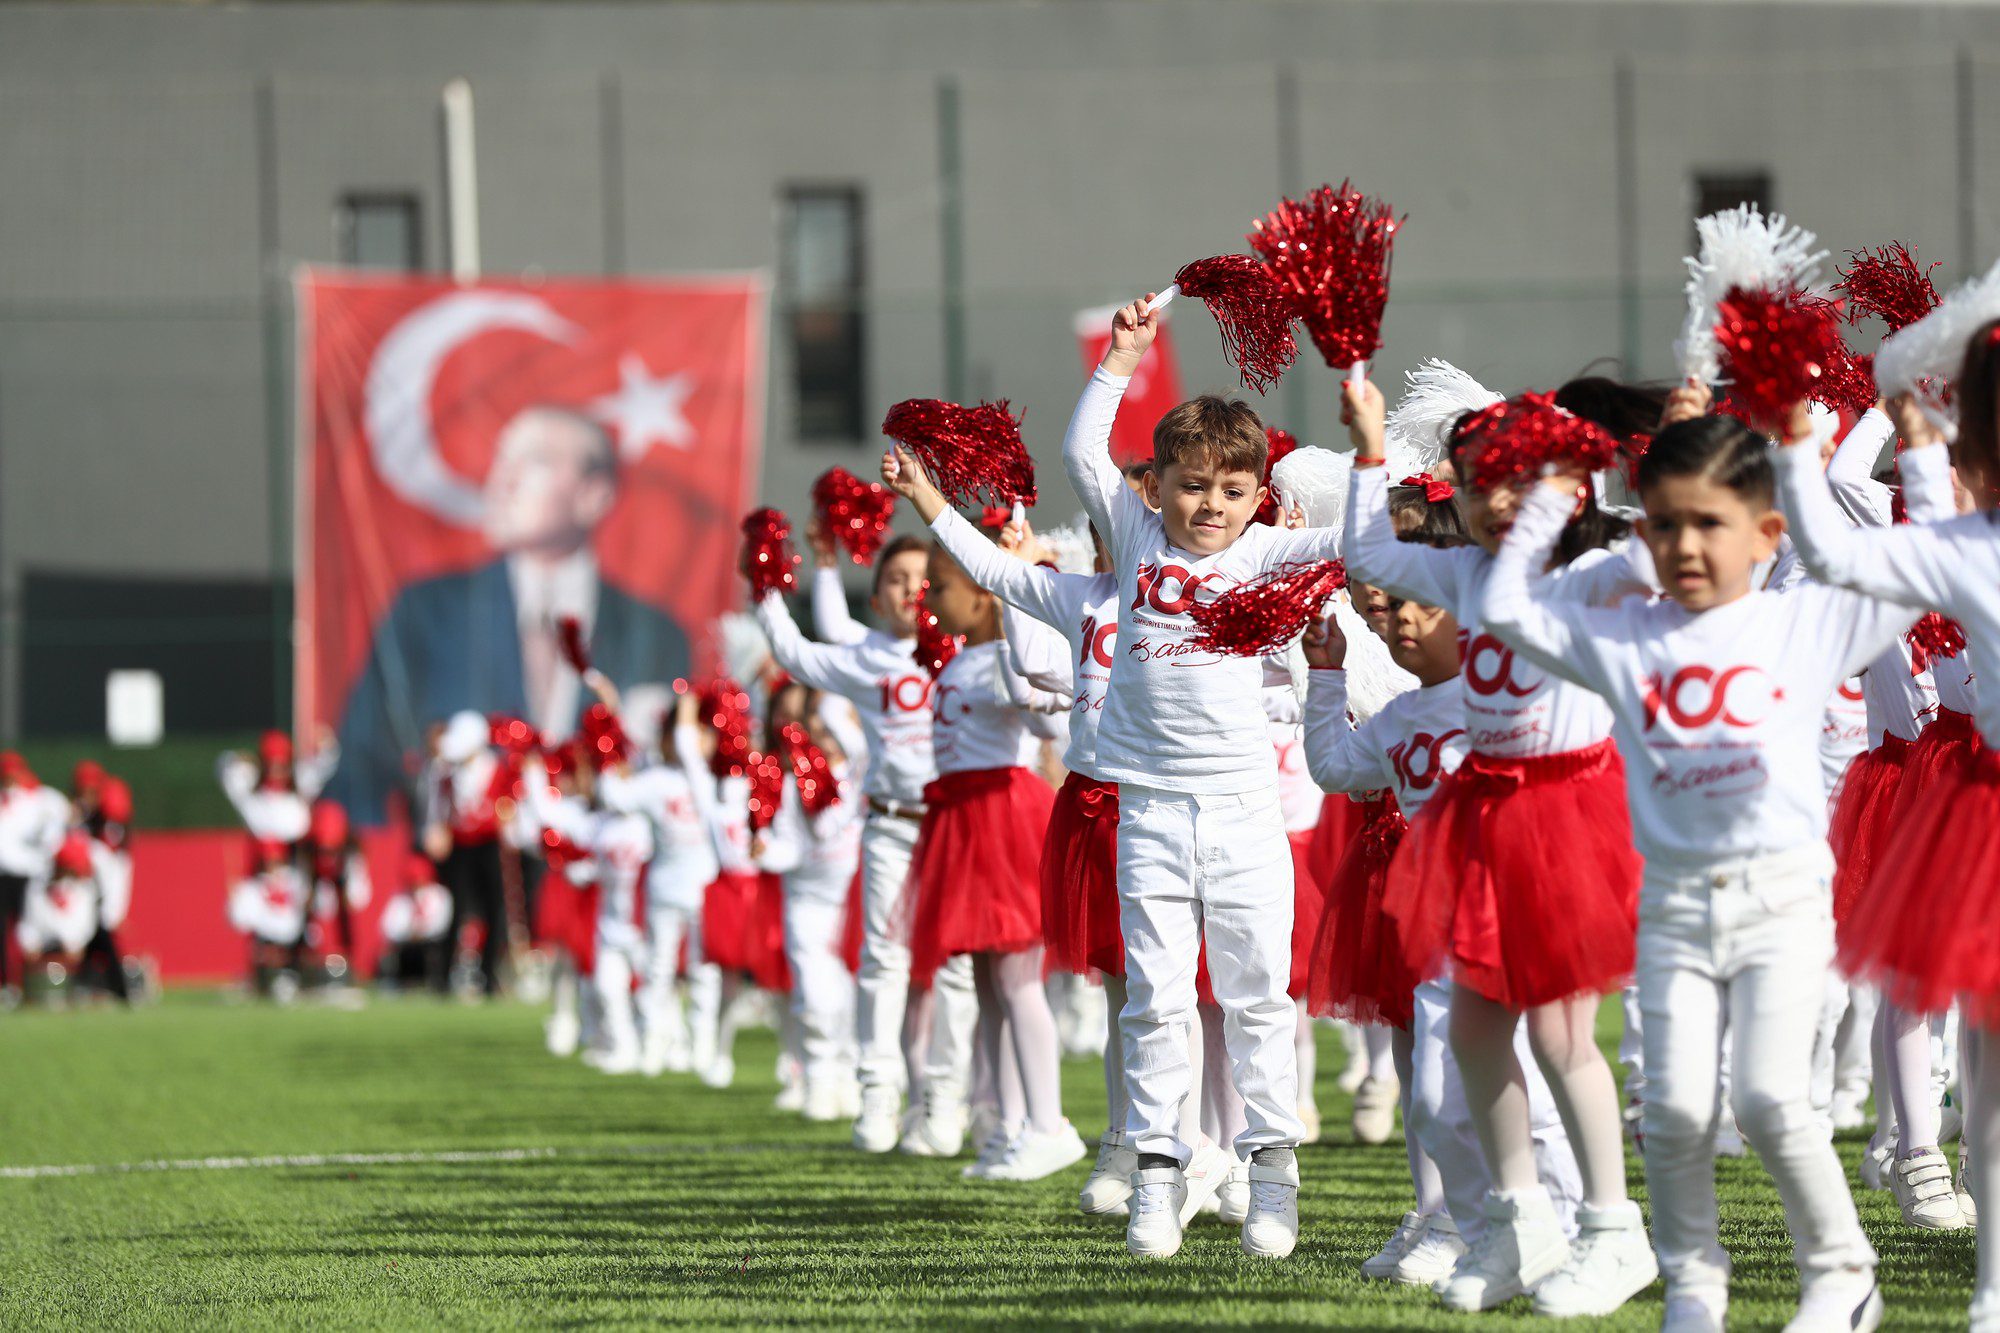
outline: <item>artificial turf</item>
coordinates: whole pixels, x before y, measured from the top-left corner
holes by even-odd
[[[614,1079],[543,1053],[537,1012],[523,1006],[380,1000],[355,1013],[306,1004],[286,1011],[203,993],[144,1009],[0,1013],[0,1168],[305,1154],[527,1153],[511,1158],[282,1165],[30,1177],[0,1173],[0,1329],[566,1327],[576,1325],[1155,1328],[1243,1325],[1373,1330],[1537,1324],[1524,1301],[1488,1317],[1444,1315],[1426,1293],[1360,1280],[1356,1271],[1409,1204],[1402,1146],[1357,1147],[1344,1132],[1349,1101],[1335,1089],[1339,1044],[1323,1031],[1319,1090],[1327,1141],[1302,1150],[1301,1242],[1291,1261],[1257,1262],[1240,1254],[1234,1229],[1201,1218],[1177,1260],[1142,1264],[1124,1254],[1121,1223],[1078,1216],[1073,1200],[1087,1163],[1033,1185],[962,1182],[957,1163],[854,1154],[844,1130],[773,1111],[773,1037],[757,1030],[741,1039],[736,1086],[713,1092],[686,1076]],[[1972,1271],[1971,1232],[1927,1234],[1900,1225],[1886,1194],[1863,1194],[1862,1217],[1882,1256],[1890,1329],[1963,1327]],[[1732,1329],[1778,1328],[1797,1289],[1777,1197],[1754,1157],[1720,1163],[1724,1240],[1736,1258]],[[1085,1060],[1065,1065],[1065,1099],[1087,1138],[1102,1128],[1101,1075]],[[1599,1328],[1657,1328],[1658,1286]],[[1851,1173],[1859,1138],[1840,1144]]]

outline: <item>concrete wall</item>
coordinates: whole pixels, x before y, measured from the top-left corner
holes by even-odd
[[[1638,374],[1668,369],[1695,171],[1758,167],[1775,175],[1777,203],[1837,249],[1903,238],[1955,279],[2000,250],[2000,170],[1966,170],[2000,134],[2000,10],[1988,6],[1416,1],[742,3],[553,5],[0,6],[0,735],[17,728],[18,587],[24,570],[236,578],[282,577],[287,566],[288,341],[283,279],[293,264],[334,260],[333,209],[345,190],[408,189],[422,199],[427,262],[445,263],[438,90],[463,75],[476,94],[484,261],[489,272],[654,272],[775,267],[779,192],[789,183],[853,183],[866,195],[869,416],[901,397],[944,393],[939,82],[956,83],[961,122],[968,394],[1007,396],[1024,409],[1053,515],[1074,509],[1054,455],[1078,377],[1070,314],[1163,282],[1182,260],[1231,249],[1283,190],[1348,176],[1407,211],[1381,374],[1443,354],[1504,389],[1558,381],[1594,359],[1630,351]],[[875,441],[805,446],[794,439],[786,348],[774,338],[765,498],[797,508],[809,479],[834,461],[865,469]],[[1312,440],[1331,436],[1336,376],[1312,364],[1271,395],[1268,414]],[[1229,387],[1209,324],[1197,315],[1177,324],[1189,388]]]

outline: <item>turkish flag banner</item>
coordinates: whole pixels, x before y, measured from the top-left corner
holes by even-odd
[[[760,275],[648,280],[454,283],[442,278],[305,269],[297,280],[300,428],[298,487],[296,710],[302,731],[334,727],[343,752],[330,792],[364,822],[379,822],[388,794],[413,791],[431,729],[456,712],[504,713],[566,736],[589,699],[562,648],[562,621],[575,619],[594,663],[622,688],[667,684],[712,658],[711,628],[741,595],[734,571],[737,523],[753,492],[761,456],[767,290]]]
[[[1114,463],[1122,469],[1153,457],[1152,433],[1161,416],[1182,401],[1181,383],[1167,314],[1163,312],[1155,341],[1139,366],[1119,408],[1110,439],[1110,450]],[[1078,312],[1074,322],[1086,375],[1096,368],[1111,345],[1111,320],[1119,306],[1106,306]]]

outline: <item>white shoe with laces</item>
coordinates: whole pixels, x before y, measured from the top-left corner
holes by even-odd
[[[1242,1225],[1241,1245],[1244,1252],[1254,1257],[1281,1258],[1289,1256],[1296,1246],[1299,1227],[1297,1207],[1299,1176],[1295,1160],[1283,1166],[1268,1166],[1253,1160],[1249,1165],[1250,1203],[1248,1213]]]
[[[1552,1318],[1601,1317],[1610,1315],[1658,1278],[1658,1265],[1638,1206],[1629,1200],[1608,1209],[1579,1208],[1579,1232],[1565,1265],[1535,1288],[1535,1313]]]
[[[1215,1213],[1225,1225],[1240,1226],[1248,1215],[1250,1198],[1249,1169],[1247,1163],[1237,1161],[1232,1165],[1214,1197]]]
[[[1701,1289],[1668,1292],[1660,1333],[1724,1333],[1728,1300],[1726,1289],[1718,1290]]]
[[[1400,1090],[1398,1079],[1392,1077],[1369,1077],[1360,1086],[1353,1097],[1352,1130],[1357,1142],[1373,1145],[1386,1142],[1393,1133]]]
[[[1398,1265],[1422,1237],[1427,1227],[1428,1219],[1413,1211],[1405,1214],[1395,1229],[1377,1253],[1362,1261],[1360,1271],[1365,1278],[1381,1280],[1392,1278]]]
[[[1784,1333],[1873,1333],[1881,1324],[1884,1306],[1873,1269],[1855,1268],[1822,1273],[1805,1281],[1797,1313],[1784,1327]]]
[[[1064,1120],[1059,1129],[1044,1134],[1025,1128],[1011,1146],[1008,1156],[987,1174],[987,1179],[1025,1182],[1043,1179],[1082,1160],[1088,1153],[1086,1145],[1069,1122]]]
[[[1571,1250],[1546,1189],[1539,1187],[1509,1196],[1490,1190],[1482,1209],[1489,1225],[1438,1291],[1445,1308],[1461,1312],[1488,1311],[1531,1291],[1565,1264]]]
[[[963,1150],[966,1139],[969,1115],[964,1103],[954,1089],[933,1088],[926,1088],[921,1108],[910,1116],[898,1146],[901,1152],[911,1156],[948,1158],[958,1156]]]
[[[1450,1276],[1467,1248],[1455,1225],[1447,1213],[1441,1211],[1428,1218],[1425,1230],[1391,1274],[1392,1279],[1403,1286],[1431,1287]]]
[[[1094,1216],[1112,1213],[1124,1205],[1132,1192],[1131,1177],[1137,1166],[1137,1153],[1128,1146],[1123,1132],[1109,1131],[1101,1138],[1096,1164],[1079,1195],[1079,1210],[1085,1214]]]
[[[1891,1187],[1904,1221],[1910,1225],[1929,1230],[1951,1230],[1963,1228],[1967,1223],[1958,1205],[1950,1164],[1939,1149],[1926,1147],[1896,1162],[1891,1171]]]
[[[982,1145],[975,1161],[960,1170],[964,1179],[984,1179],[993,1178],[995,1171],[1008,1161],[1023,1131],[1018,1131],[1003,1125],[995,1128]]]
[[[1131,1178],[1132,1192],[1128,1200],[1127,1249],[1133,1255],[1150,1258],[1169,1258],[1178,1253],[1182,1240],[1181,1211],[1185,1196],[1185,1185],[1179,1167],[1169,1166],[1136,1170]]]
[[[1228,1178],[1236,1158],[1204,1137],[1195,1148],[1183,1172],[1184,1199],[1180,1216],[1181,1225],[1184,1229],[1198,1212],[1207,1210]]]
[[[899,1090],[890,1084],[864,1087],[861,1093],[861,1108],[852,1128],[852,1146],[865,1153],[880,1154],[892,1151],[897,1143],[902,1096]]]

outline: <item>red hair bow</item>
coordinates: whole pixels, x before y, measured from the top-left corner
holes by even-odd
[[[980,527],[997,531],[1004,528],[1012,519],[1012,507],[994,506],[984,506],[979,522]]]
[[[1403,486],[1419,486],[1424,488],[1427,501],[1434,504],[1448,502],[1455,497],[1455,488],[1448,482],[1437,478],[1431,473],[1427,471],[1404,478],[1399,484]]]

